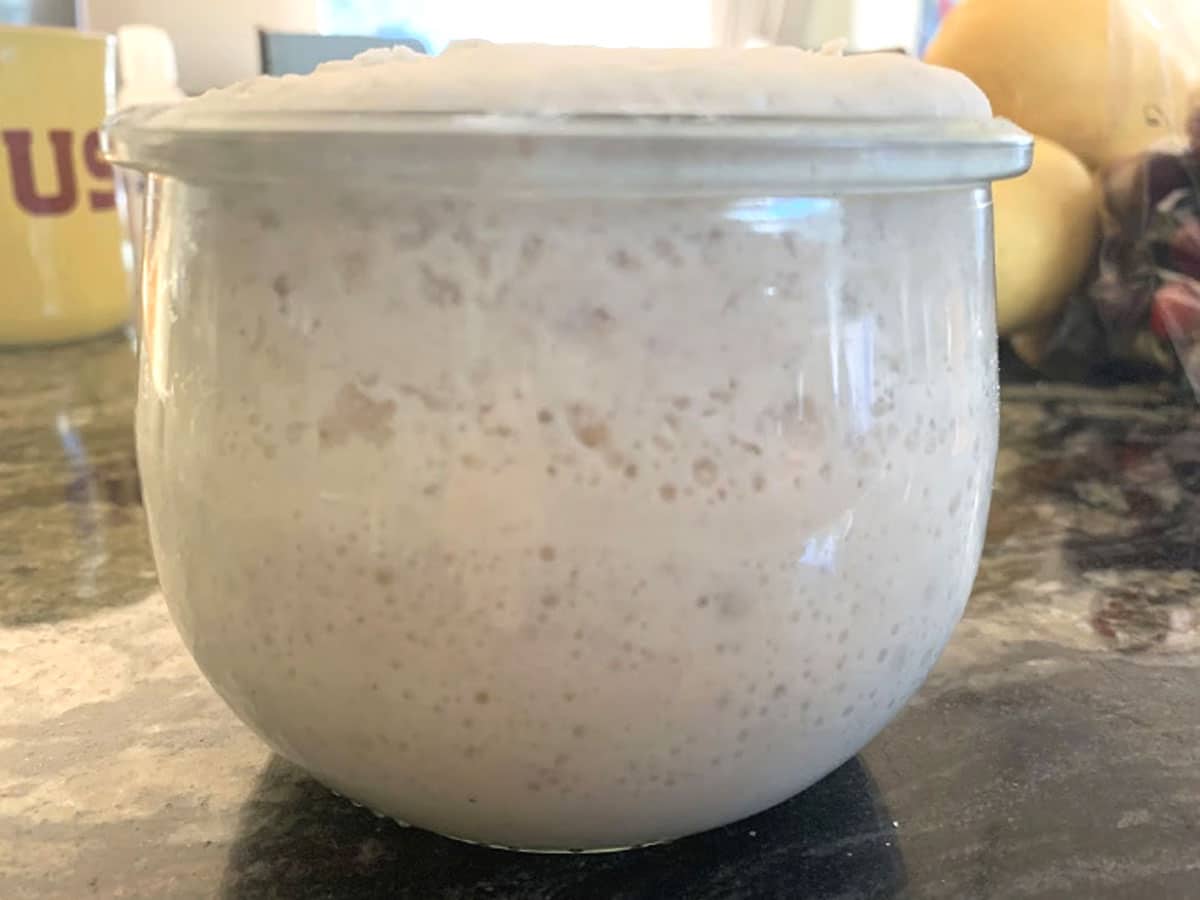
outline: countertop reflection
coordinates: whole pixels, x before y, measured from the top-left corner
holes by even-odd
[[[968,613],[930,681],[906,711],[856,759],[804,794],[752,820],[673,844],[618,855],[537,857],[467,847],[382,820],[341,800],[262,748],[210,691],[179,644],[155,588],[132,446],[133,358],[127,341],[118,338],[61,349],[0,353],[0,895],[6,898],[148,897],[631,898],[1191,898],[1200,896],[1200,709],[1194,701],[1200,671],[1200,411],[1154,390],[1007,385],[998,478],[985,559]]]

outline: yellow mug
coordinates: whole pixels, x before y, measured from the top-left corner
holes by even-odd
[[[98,129],[113,102],[115,75],[112,37],[64,29],[0,26],[0,344],[13,345],[70,341],[109,332],[126,323],[130,315],[129,284],[124,240],[112,170],[101,154]]]

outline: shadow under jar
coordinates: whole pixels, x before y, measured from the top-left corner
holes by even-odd
[[[1029,140],[1004,122],[897,123],[576,117],[551,121],[400,114],[375,117],[284,113],[247,116],[214,130],[166,132],[133,113],[110,126],[114,159],[150,173],[138,446],[154,549],[168,606],[190,651],[228,705],[278,752],[371,809],[461,839],[534,850],[605,849],[665,840],[727,823],[782,801],[849,759],[893,717],[926,676],[962,612],[979,559],[998,435],[990,181],[1028,166]]]

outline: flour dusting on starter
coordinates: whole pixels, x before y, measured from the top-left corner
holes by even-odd
[[[260,77],[208,93],[161,115],[156,124],[187,127],[199,113],[206,117],[236,111],[359,111],[482,112],[519,115],[610,114],[749,115],[785,117],[987,119],[992,115],[985,95],[963,75],[896,53],[843,55],[841,43],[829,44],[818,53],[790,47],[744,49],[625,49],[464,41],[452,44],[439,56],[424,56],[402,47],[370,50],[351,60],[326,63],[308,76]]]

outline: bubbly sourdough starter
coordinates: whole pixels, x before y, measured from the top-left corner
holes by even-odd
[[[968,190],[881,197],[752,201],[510,198],[296,185],[204,187],[163,181],[155,217],[189,224],[159,231],[148,252],[146,344],[139,414],[140,459],[164,592],[188,645],[219,691],[274,747],[350,797],[415,824],[473,840],[539,849],[612,847],[670,838],[730,821],[787,798],[852,755],[895,714],[925,676],[960,614],[978,562],[995,446],[994,336],[980,230],[968,227],[981,196]]]

